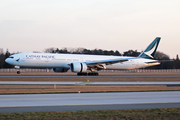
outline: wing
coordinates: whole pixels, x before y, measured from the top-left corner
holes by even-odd
[[[120,58],[116,59],[118,58],[114,59],[102,60],[96,60],[98,61],[94,60],[96,61],[82,62],[85,63],[87,66],[88,70],[94,71],[97,70],[106,69],[106,65],[111,65],[117,63],[122,63],[122,65],[124,61],[125,62],[129,60],[130,59],[137,59],[134,57],[128,57],[124,58]],[[67,64],[70,66],[73,64],[71,63]]]
[[[84,62],[88,65],[99,65],[104,64],[109,65],[117,63],[122,63],[128,61],[130,59],[135,59],[133,58],[122,58],[120,59],[116,59],[102,60],[96,61]]]

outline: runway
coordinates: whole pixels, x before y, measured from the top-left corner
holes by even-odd
[[[167,92],[128,92],[106,93],[83,93],[77,94],[79,93],[63,94],[29,94],[7,95],[0,95],[0,113],[25,112],[40,112],[61,111],[67,111],[88,110],[103,110],[124,109],[136,109],[163,108],[175,108],[180,107],[180,91],[169,91]]]
[[[57,77],[180,77],[180,75],[106,75],[92,76],[83,76],[69,75],[0,75],[0,78],[4,77],[7,78],[12,78],[16,77],[14,78],[29,77],[52,77],[50,78]]]
[[[19,81],[0,81],[0,85],[179,85],[180,87],[180,82],[39,82],[33,81],[35,82]]]

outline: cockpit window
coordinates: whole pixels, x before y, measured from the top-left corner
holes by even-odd
[[[8,57],[13,59],[15,57],[12,56]]]

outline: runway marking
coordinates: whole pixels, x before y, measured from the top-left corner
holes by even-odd
[[[85,82],[77,84],[78,85],[87,85],[92,83],[94,82]]]

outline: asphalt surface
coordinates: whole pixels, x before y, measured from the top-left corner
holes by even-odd
[[[180,77],[180,75],[106,75],[92,76],[83,76],[69,75],[0,75],[0,77],[12,78],[13,77]]]
[[[28,94],[6,95],[0,95],[0,113],[25,112],[40,112],[61,111],[67,111],[88,110],[98,110],[131,109],[139,109],[160,108],[179,108],[180,106],[180,91],[169,91],[167,92],[128,92],[106,93],[83,93],[77,94],[79,93],[59,94]]]
[[[0,109],[0,113],[12,113],[17,112],[15,113],[30,112],[47,112],[64,111],[80,111],[87,110],[85,111],[100,110],[115,110],[132,109],[145,109],[162,108],[178,108],[180,107],[180,103],[148,103],[144,104],[121,104],[103,105],[81,105],[59,106],[39,106],[21,107],[1,107]]]
[[[34,82],[20,81],[0,81],[0,85],[55,85],[53,84],[60,85],[180,85],[180,82],[40,82],[32,81]]]

